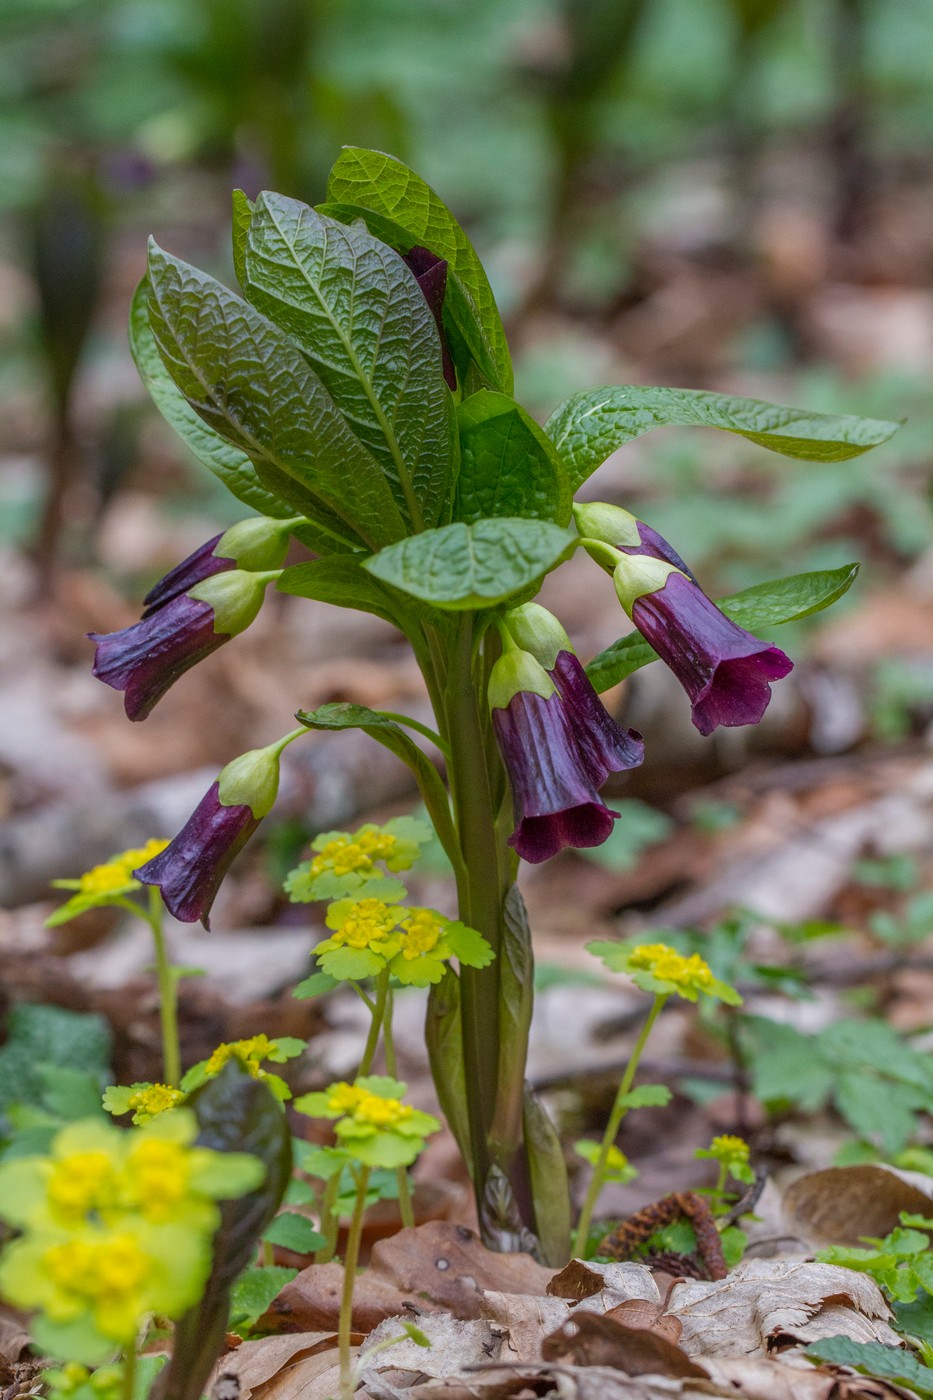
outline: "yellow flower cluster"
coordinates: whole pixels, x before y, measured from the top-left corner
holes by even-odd
[[[358,950],[367,949],[386,940],[396,926],[400,911],[375,898],[364,898],[353,904],[347,917],[333,933],[329,941],[335,945],[353,948]]]
[[[253,1078],[264,1078],[266,1073],[260,1068],[263,1061],[275,1057],[277,1050],[277,1043],[263,1034],[235,1042],[224,1043],[217,1047],[206,1062],[207,1077],[214,1077],[232,1059],[238,1060]]]
[[[750,1145],[739,1136],[724,1133],[713,1138],[708,1151],[709,1155],[714,1158],[726,1162],[748,1162],[750,1158]]]
[[[155,1083],[140,1089],[130,1095],[125,1111],[132,1111],[134,1124],[141,1124],[149,1121],[157,1115],[175,1107],[184,1100],[185,1095],[180,1090],[165,1084]]]
[[[390,859],[395,852],[397,844],[396,837],[375,827],[362,827],[353,839],[343,834],[328,842],[311,861],[310,871],[312,876],[317,876],[328,870],[342,876],[352,871],[367,874],[373,871],[375,861]]]
[[[403,959],[412,960],[434,951],[444,932],[444,926],[430,909],[418,909],[413,912],[411,916],[403,921],[401,927],[403,931],[399,938],[400,949]]]
[[[342,1082],[332,1086],[327,1095],[327,1107],[330,1112],[348,1115],[358,1124],[372,1126],[382,1130],[390,1130],[412,1119],[414,1111],[412,1107],[403,1103],[397,1098],[384,1098],[360,1086]]]
[[[629,955],[629,968],[633,971],[645,971],[658,980],[669,983],[679,992],[711,992],[716,984],[713,974],[707,963],[696,953],[686,957],[663,943],[636,946]]]
[[[79,894],[98,896],[117,893],[137,884],[132,873],[167,847],[169,843],[168,839],[153,838],[142,847],[130,849],[113,857],[107,862],[92,868],[81,876],[78,884]]]

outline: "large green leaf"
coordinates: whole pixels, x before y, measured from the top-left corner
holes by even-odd
[[[396,721],[381,713],[362,706],[344,702],[326,704],[311,712],[298,711],[296,717],[299,723],[311,729],[324,730],[360,729],[400,758],[412,772],[440,842],[449,855],[459,850],[447,793],[435,767],[410,736]]]
[[[149,320],[158,350],[172,379],[202,420],[249,457],[293,478],[374,548],[404,536],[405,525],[381,467],[352,432],[320,380],[297,347],[275,324],[209,276],[163,252],[153,244],[150,251]]]
[[[286,568],[276,583],[277,591],[371,613],[398,626],[398,618],[390,592],[367,572],[355,561],[343,558],[314,560]]]
[[[725,614],[746,630],[753,631],[796,620],[830,606],[846,592],[858,575],[859,565],[855,562],[836,569],[800,574],[753,586],[737,594],[719,599],[717,604]],[[638,631],[632,631],[612,644],[591,661],[586,668],[588,677],[598,692],[605,691],[657,658],[657,654]]]
[[[529,1167],[530,1184],[535,1218],[535,1226],[543,1262],[557,1269],[567,1263],[570,1254],[571,1220],[571,1202],[563,1144],[546,1108],[527,1082],[524,1087],[523,1118],[523,1132]]]
[[[475,367],[484,387],[505,390],[494,356],[493,346],[482,323],[475,303],[455,270],[448,264],[443,316],[450,349],[462,381],[466,378],[470,366]],[[418,237],[383,215],[357,205],[329,203],[318,207],[319,213],[345,224],[353,224],[361,220],[373,235],[403,255],[419,244]]]
[[[232,246],[234,267],[240,286],[245,288],[246,276],[246,246],[255,205],[242,190],[234,189],[232,197]]]
[[[888,440],[900,425],[893,422],[848,416],[817,414],[752,399],[737,398],[698,390],[635,386],[610,386],[575,394],[557,408],[545,427],[571,474],[575,491],[614,451],[653,428],[673,425],[706,426],[732,432],[788,457],[819,461],[840,461],[852,458]]]
[[[471,1142],[467,1106],[467,1088],[463,1049],[459,978],[449,967],[441,981],[432,986],[429,993],[424,1032],[430,1067],[441,1110],[456,1141],[464,1162],[469,1164],[471,1157]]]
[[[266,192],[256,201],[246,239],[243,287],[249,299],[294,337],[354,432],[383,467],[400,508],[414,530],[449,519],[455,478],[457,442],[452,399],[443,378],[439,337],[434,317],[412,274],[397,253],[360,226],[348,228],[297,201]]]
[[[468,523],[493,516],[530,517],[567,524],[570,518],[571,496],[562,464],[543,431],[515,401],[500,393],[481,391],[462,402],[458,410],[461,450],[461,464],[454,518]]]
[[[809,1345],[805,1354],[810,1358],[839,1366],[851,1367],[874,1377],[880,1377],[907,1385],[920,1396],[933,1398],[933,1371],[909,1352],[901,1348],[875,1341],[858,1342],[845,1334],[824,1338]]]
[[[374,576],[408,594],[443,609],[465,610],[491,607],[511,597],[541,578],[572,551],[579,537],[572,531],[545,521],[507,517],[499,517],[468,524],[456,523],[405,539],[384,549],[363,564]]]
[[[474,304],[489,343],[502,390],[510,394],[513,386],[511,359],[495,300],[483,267],[465,233],[435,192],[416,174],[395,158],[382,153],[348,146],[342,152],[331,173],[328,188],[328,201],[364,207],[385,215],[411,233],[422,244],[447,261]]]
[[[169,374],[161,358],[149,324],[148,301],[148,279],[144,278],[136,289],[131,306],[129,329],[130,348],[139,373],[157,408],[194,454],[243,503],[265,515],[283,517],[292,514],[291,508],[263,487],[248,456],[207,425],[189,404]]]

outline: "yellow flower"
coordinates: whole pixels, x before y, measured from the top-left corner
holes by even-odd
[[[265,1076],[261,1068],[262,1061],[273,1057],[276,1052],[276,1043],[262,1033],[253,1037],[236,1042],[224,1043],[218,1046],[207,1061],[206,1069],[209,1077],[216,1075],[232,1059],[237,1059],[254,1078],[261,1078]]]
[[[404,931],[399,939],[401,954],[407,960],[412,960],[433,951],[444,933],[444,925],[429,909],[418,909],[411,917],[403,921],[401,926]]]
[[[353,1112],[365,1092],[361,1089],[344,1081],[331,1086],[327,1093],[326,1107],[328,1111],[336,1115],[340,1115]]]
[[[659,980],[671,983],[679,991],[683,990],[700,992],[712,990],[714,979],[711,969],[697,953],[686,957],[664,944],[638,945],[630,954],[630,967],[634,970],[643,970]]]
[[[53,1245],[44,1252],[42,1263],[56,1291],[45,1310],[53,1321],[67,1321],[90,1309],[99,1332],[115,1341],[126,1343],[133,1342],[142,1311],[141,1294],[151,1272],[152,1262],[134,1237],[125,1231],[102,1232],[96,1239],[74,1239]]]
[[[78,894],[98,896],[116,893],[139,887],[133,875],[133,871],[165,849],[170,842],[166,839],[153,838],[143,847],[130,849],[112,857],[105,863],[92,868],[81,876],[78,885]]]
[[[399,916],[399,909],[390,907],[382,901],[372,898],[365,898],[354,903],[347,917],[333,933],[328,941],[335,946],[345,946],[355,949],[368,949],[377,943],[384,941],[395,927]]]
[[[55,1159],[48,1178],[47,1196],[53,1215],[63,1222],[75,1221],[93,1211],[99,1212],[112,1204],[117,1186],[117,1174],[112,1156],[103,1150],[89,1150],[71,1153]]]
[[[750,1156],[750,1149],[748,1143],[736,1135],[724,1134],[713,1138],[709,1150],[710,1154],[718,1159],[733,1161],[748,1161]]]
[[[403,1104],[398,1098],[384,1098],[376,1094],[364,1091],[352,1111],[353,1118],[356,1123],[369,1125],[383,1130],[392,1129],[412,1118],[414,1110],[410,1105]]]
[[[340,836],[327,843],[323,848],[311,861],[310,871],[312,876],[317,876],[331,869],[338,875],[344,875],[351,872],[362,872],[369,873],[373,868],[373,855],[365,849],[362,841],[351,841],[347,836]]]
[[[178,1205],[188,1193],[191,1171],[191,1151],[187,1146],[172,1140],[148,1137],[134,1143],[127,1153],[125,1176],[132,1198],[137,1208],[146,1219],[156,1222],[169,1221]]]
[[[144,1124],[160,1113],[170,1110],[183,1101],[185,1096],[180,1090],[164,1084],[156,1083],[139,1090],[128,1097],[125,1111],[133,1111],[132,1123],[139,1125]]]

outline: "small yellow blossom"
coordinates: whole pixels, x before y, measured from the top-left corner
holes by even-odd
[[[341,1081],[331,1086],[327,1093],[327,1110],[336,1115],[340,1115],[353,1112],[365,1092],[358,1087]]]
[[[696,953],[686,957],[664,944],[638,945],[630,954],[630,967],[634,970],[643,970],[659,980],[671,983],[678,990],[702,992],[711,990],[714,984],[713,974],[706,962]]]
[[[329,941],[334,945],[360,949],[367,949],[386,939],[395,927],[399,916],[398,910],[377,899],[367,898],[355,902],[348,916],[333,933]]]
[[[714,1137],[708,1149],[711,1155],[719,1159],[734,1161],[748,1161],[750,1154],[749,1144],[736,1135],[724,1134]]]
[[[412,1119],[414,1111],[410,1105],[403,1104],[398,1098],[385,1098],[365,1091],[351,1113],[356,1123],[370,1125],[380,1129],[392,1129]]]
[[[265,1076],[261,1068],[262,1061],[273,1057],[276,1051],[276,1043],[262,1033],[253,1037],[236,1042],[224,1043],[217,1047],[208,1060],[206,1067],[208,1076],[213,1077],[232,1059],[237,1059],[254,1078],[261,1078]]]
[[[407,960],[412,960],[429,953],[434,950],[444,933],[444,924],[428,909],[417,909],[410,918],[404,920],[401,926],[403,931],[399,939],[401,954]]]
[[[125,1169],[125,1174],[138,1209],[146,1219],[159,1222],[170,1220],[175,1209],[188,1192],[191,1172],[191,1153],[187,1146],[167,1139],[146,1138],[136,1142],[128,1151]]]
[[[132,1111],[134,1124],[141,1125],[161,1113],[170,1110],[183,1101],[185,1096],[180,1090],[165,1084],[158,1083],[147,1086],[130,1095],[125,1111]]]
[[[117,1174],[112,1157],[105,1150],[87,1150],[62,1156],[55,1161],[48,1178],[47,1193],[49,1204],[55,1216],[64,1222],[76,1220],[93,1211],[100,1211],[112,1202],[117,1185]]]
[[[369,873],[373,867],[373,858],[363,847],[361,842],[341,836],[327,843],[322,850],[312,859],[310,867],[311,875],[316,877],[330,870],[339,875],[355,872]]]
[[[133,872],[167,847],[170,842],[166,839],[153,838],[143,847],[130,849],[112,857],[105,863],[94,867],[79,878],[79,894],[98,896],[123,891],[128,886],[137,887]]]

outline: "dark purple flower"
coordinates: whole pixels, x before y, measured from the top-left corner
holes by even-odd
[[[548,673],[558,688],[584,763],[595,787],[599,788],[610,773],[619,772],[639,766],[644,760],[644,746],[641,735],[637,731],[624,729],[614,720],[600,700],[579,659],[573,651],[561,649]]]
[[[556,691],[546,698],[533,691],[518,690],[504,708],[492,708],[492,724],[511,788],[516,826],[509,842],[521,858],[531,863],[541,863],[568,846],[580,848],[601,845],[608,837],[618,815],[601,803],[587,760],[576,739],[564,702]]]
[[[158,886],[165,904],[174,917],[184,922],[200,921],[209,929],[209,913],[219,887],[230,865],[258,827],[259,819],[248,804],[224,805],[219,798],[220,780],[213,784],[183,828],[165,849],[133,873],[144,884]]]
[[[759,723],[770,700],[770,682],[784,678],[794,665],[780,648],[760,640],[730,620],[689,578],[674,570],[661,585],[634,598],[631,608],[632,621],[665,663],[672,669],[691,700],[693,723],[703,735],[710,735],[717,726],[735,726]]]
[[[666,539],[650,526],[640,520],[634,520],[640,542],[636,545],[618,545],[622,553],[629,555],[637,555],[656,558],[672,564],[698,586],[697,579],[689,567]]]
[[[235,558],[215,555],[214,550],[223,535],[217,534],[182,561],[158,581],[145,597],[143,619],[164,606],[174,598],[186,592],[196,584],[213,575],[237,567]]]
[[[114,689],[123,691],[125,712],[130,720],[144,720],[158,701],[181,675],[228,640],[230,634],[215,631],[215,612],[210,603],[183,594],[175,597],[131,626],[110,634],[87,634],[97,645],[92,674]]]
[[[403,260],[413,273],[433,315],[440,335],[444,377],[452,391],[457,387],[456,375],[443,324],[443,308],[446,292],[448,262],[425,248],[416,244],[408,253],[403,255]]]

